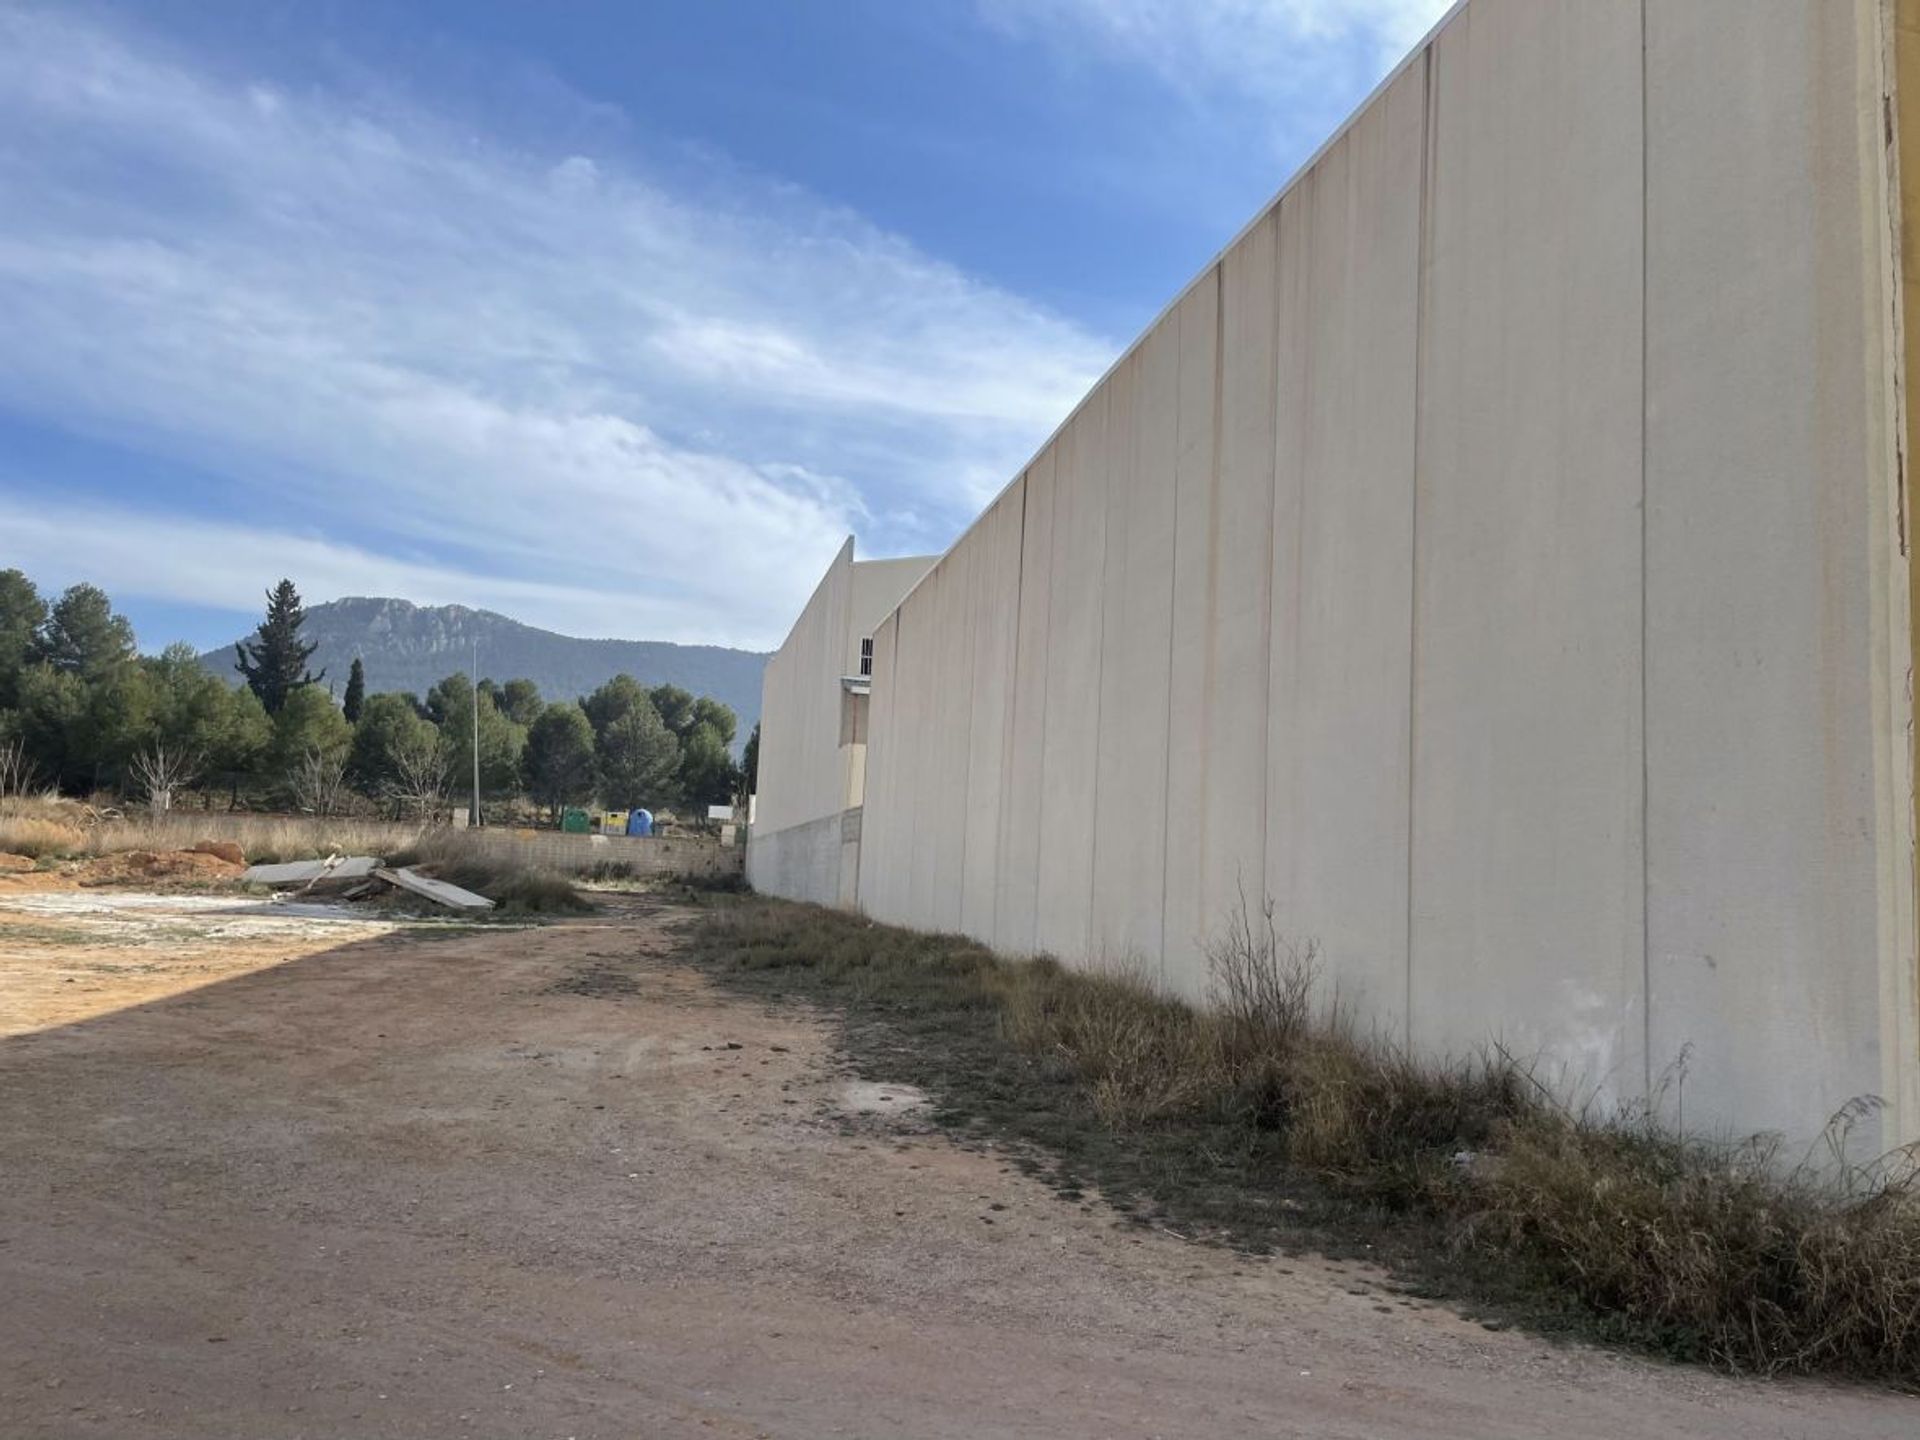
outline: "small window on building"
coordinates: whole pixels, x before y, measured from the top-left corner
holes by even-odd
[[[870,677],[872,673],[873,647],[873,640],[870,636],[862,639],[860,656],[859,673],[862,677]]]

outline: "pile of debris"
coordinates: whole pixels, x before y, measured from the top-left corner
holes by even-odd
[[[242,882],[305,895],[319,887],[346,900],[361,900],[394,887],[453,910],[484,911],[495,908],[491,899],[405,867],[388,868],[380,857],[332,855],[326,859],[251,866],[237,877]]]

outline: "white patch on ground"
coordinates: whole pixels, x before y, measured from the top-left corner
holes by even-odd
[[[262,908],[271,902],[263,899],[212,895],[185,895],[95,891],[79,892],[70,891],[27,894],[0,899],[0,908],[25,913],[68,916],[85,915],[104,915],[127,911],[220,912]]]
[[[81,931],[97,931],[101,943],[147,945],[200,941],[260,941],[309,935],[318,930],[352,933],[356,937],[397,931],[406,923],[357,911],[344,904],[228,895],[193,895],[93,891],[36,893],[0,899],[0,910],[73,921]]]
[[[836,1097],[836,1106],[845,1113],[863,1115],[893,1115],[910,1113],[927,1107],[930,1102],[926,1094],[914,1086],[861,1081],[855,1080],[842,1086]]]

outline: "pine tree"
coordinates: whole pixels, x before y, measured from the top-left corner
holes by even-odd
[[[363,710],[365,699],[365,682],[363,662],[357,655],[351,663],[343,704],[343,714],[350,724],[358,724]]]
[[[0,711],[15,705],[20,674],[35,657],[38,634],[48,618],[48,608],[32,582],[18,569],[0,570]]]
[[[299,594],[290,579],[283,579],[267,596],[268,606],[265,618],[257,628],[255,641],[238,644],[236,670],[243,675],[269,715],[277,715],[295,689],[324,679],[324,669],[316,676],[305,669],[318,644],[302,644],[298,634],[305,617]]]
[[[115,613],[106,594],[91,584],[76,584],[64,592],[51,608],[37,640],[36,656],[61,672],[74,674],[90,682],[109,674],[131,660],[136,653],[135,636],[129,620]]]
[[[529,728],[523,766],[533,798],[547,807],[555,820],[565,805],[590,798],[594,785],[595,758],[593,729],[583,710],[574,704],[556,703],[547,707]]]
[[[679,745],[649,701],[642,699],[631,709],[613,719],[597,737],[602,800],[613,809],[628,809],[649,805],[659,807],[671,802],[679,758]]]

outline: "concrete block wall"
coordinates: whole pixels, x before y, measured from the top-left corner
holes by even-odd
[[[555,831],[490,829],[462,832],[462,843],[476,843],[500,856],[534,867],[579,874],[603,863],[625,864],[637,875],[675,875],[720,876],[742,873],[745,851],[738,845],[724,846],[711,839],[568,834]]]
[[[1330,982],[1386,1032],[1432,1054],[1497,1040],[1538,1059],[1571,1096],[1645,1097],[1684,1054],[1689,1121],[1808,1137],[1853,1096],[1882,1095],[1886,1141],[1920,1135],[1920,1005],[1914,975],[1909,577],[1901,523],[1896,211],[1884,125],[1892,98],[1889,11],[1873,0],[1475,0],[1459,8],[1288,188],[1164,314],[878,631],[858,900],[875,917],[1083,963],[1142,959],[1180,992],[1205,993],[1205,948],[1240,898],[1271,897],[1286,931],[1321,942]]]
[[[756,837],[747,849],[746,877],[755,892],[797,901],[847,907],[853,905],[858,868],[861,810],[853,809]]]

